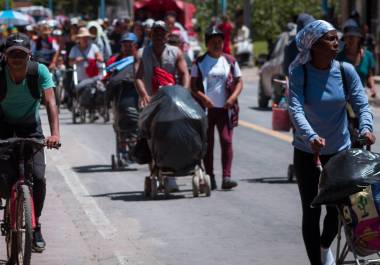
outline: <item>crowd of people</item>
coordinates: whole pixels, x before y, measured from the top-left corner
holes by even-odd
[[[136,109],[142,109],[148,105],[160,87],[178,84],[189,91],[207,113],[207,150],[204,160],[205,171],[211,177],[211,189],[217,189],[217,178],[214,173],[214,136],[216,127],[220,137],[222,170],[221,188],[228,190],[234,188],[239,184],[232,178],[233,144],[233,132],[238,123],[239,111],[238,98],[243,88],[242,75],[238,62],[231,54],[240,49],[239,42],[250,40],[250,32],[243,22],[243,14],[237,15],[235,28],[227,16],[223,16],[219,24],[211,23],[204,36],[206,51],[203,55],[195,54],[188,42],[188,32],[177,22],[175,14],[169,12],[163,20],[148,19],[142,22],[126,18],[115,19],[110,26],[108,20],[85,21],[76,19],[67,20],[57,24],[47,21],[19,29],[19,33],[11,33],[4,42],[3,53],[5,57],[8,92],[1,100],[0,138],[4,139],[12,136],[44,138],[38,113],[40,99],[33,97],[25,87],[31,59],[38,62],[38,86],[48,112],[51,136],[47,138],[48,146],[53,148],[60,140],[57,109],[53,89],[55,85],[49,72],[76,66],[77,82],[81,82],[98,75],[100,63],[111,67],[103,81],[118,75],[128,79],[134,91]],[[336,264],[329,248],[337,232],[337,210],[333,207],[327,207],[323,233],[319,230],[321,209],[309,207],[317,193],[319,172],[315,168],[315,152],[319,155],[324,166],[334,155],[350,147],[352,143],[346,109],[348,101],[357,118],[357,129],[369,145],[374,143],[373,120],[364,86],[369,88],[372,96],[376,95],[373,78],[375,62],[370,50],[364,48],[364,36],[359,26],[352,21],[343,27],[344,48],[340,51],[337,31],[332,25],[325,21],[302,15],[299,22],[298,34],[285,50],[285,72],[289,77],[289,110],[295,130],[294,145],[294,163],[302,204],[303,215],[302,230],[306,248],[311,264],[322,265]],[[42,252],[46,245],[38,222],[42,211],[46,189],[43,151],[36,160],[34,193],[37,222],[37,228],[34,232],[34,248]],[[138,136],[135,130],[128,136],[121,134],[121,152],[128,152],[125,138]],[[72,80],[67,78],[65,99],[72,97]],[[116,68],[125,62],[131,57],[133,62],[114,72]],[[109,97],[111,101],[119,94],[113,90]],[[173,190],[178,189],[173,179]],[[131,157],[124,156],[125,160],[131,161]],[[116,134],[120,126],[114,126]],[[25,88],[20,93],[18,86]]]

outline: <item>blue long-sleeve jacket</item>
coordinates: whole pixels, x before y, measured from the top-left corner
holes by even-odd
[[[373,117],[368,103],[368,99],[359,77],[354,68],[351,64],[343,63],[347,85],[347,96],[344,90],[342,76],[339,62],[334,60],[328,70],[320,70],[314,67],[309,63],[306,64],[307,72],[307,84],[304,88],[304,70],[302,66],[296,67],[290,74],[289,109],[291,118],[295,128],[295,137],[293,143],[294,147],[306,152],[311,153],[310,141],[319,136],[326,139],[326,145],[321,151],[321,155],[330,155],[349,148],[351,144],[348,128],[348,121],[346,107],[348,99],[359,119],[359,127],[360,133],[373,130]]]

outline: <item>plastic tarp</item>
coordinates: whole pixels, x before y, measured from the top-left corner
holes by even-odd
[[[144,108],[140,115],[139,125],[142,135],[148,139],[153,159],[158,167],[162,169],[169,169],[178,172],[182,172],[186,169],[190,169],[204,157],[207,149],[207,118],[205,112],[193,98],[190,92],[181,86],[168,86],[160,88],[158,92],[152,99],[148,106]]]
[[[380,154],[374,153],[360,149],[349,149],[351,150],[344,151],[331,158],[324,168],[320,181],[318,194],[311,205],[330,204],[335,204],[344,201],[349,196],[362,190],[368,185],[380,182]]]
[[[133,69],[133,64],[130,64],[120,71],[114,73],[109,77],[108,82],[106,86],[107,93],[107,97],[109,101],[113,101],[113,109],[114,123],[115,129],[133,134],[137,134],[137,126],[139,114],[138,107],[138,95],[134,84]]]
[[[153,19],[158,20],[163,20],[168,11],[175,11],[178,17],[178,21],[189,31],[192,27],[192,19],[196,11],[196,7],[193,4],[178,0],[139,0],[134,2],[134,11],[135,13],[142,9],[149,12],[153,15]]]

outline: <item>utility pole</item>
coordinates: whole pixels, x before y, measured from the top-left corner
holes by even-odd
[[[49,0],[48,2],[48,6],[51,11],[53,16],[54,16],[53,7],[53,0]]]
[[[222,15],[225,15],[227,12],[227,0],[222,0],[220,1],[221,3],[221,11]]]
[[[104,19],[105,17],[105,12],[106,14],[105,10],[106,6],[105,8],[105,0],[100,0],[99,11],[99,18]]]
[[[244,22],[245,26],[247,26],[250,30],[251,38],[252,36],[252,19],[251,21],[252,14],[252,10],[253,0],[244,0],[244,11],[243,9],[244,15]]]
[[[214,16],[217,17],[218,15],[218,0],[214,0],[213,2]]]

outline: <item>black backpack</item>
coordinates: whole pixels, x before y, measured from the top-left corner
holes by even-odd
[[[31,60],[28,63],[27,74],[26,78],[28,87],[33,98],[37,101],[41,101],[42,97],[41,91],[39,90],[38,81],[38,62]],[[5,99],[7,92],[7,87],[5,66],[5,62],[1,62],[3,63],[0,63],[0,102]]]

